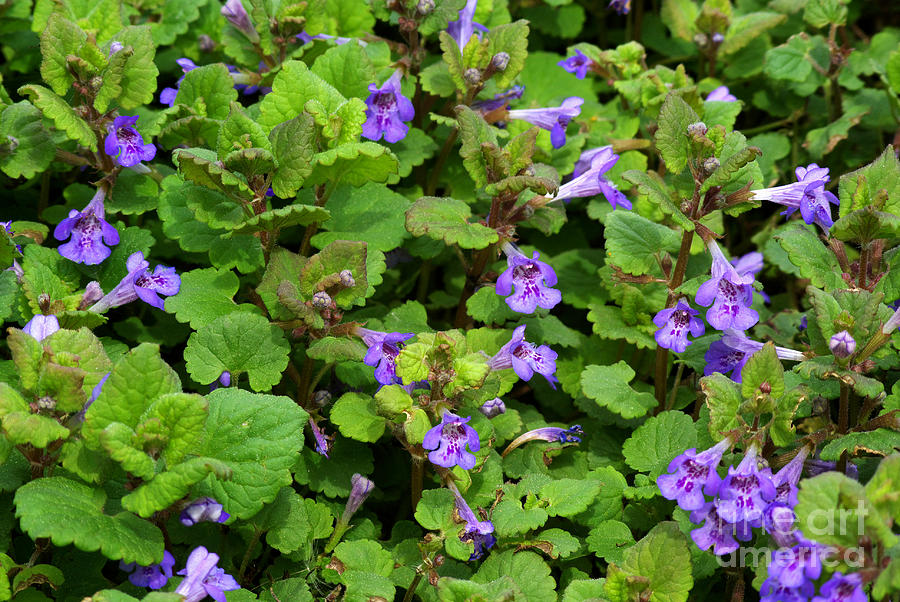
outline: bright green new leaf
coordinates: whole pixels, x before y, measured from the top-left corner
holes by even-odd
[[[653,480],[664,472],[673,458],[687,449],[697,446],[697,435],[693,421],[689,415],[679,411],[666,411],[650,418],[634,431],[631,437],[624,442],[622,452],[628,465],[639,472],[647,472]]]
[[[387,422],[385,418],[377,414],[375,401],[371,396],[358,393],[346,393],[337,400],[331,410],[330,419],[340,430],[344,436],[360,441],[370,443],[377,441],[383,434]]]

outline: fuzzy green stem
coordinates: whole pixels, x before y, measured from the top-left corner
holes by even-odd
[[[243,557],[239,568],[237,581],[241,584],[244,580],[245,574],[251,558],[252,552],[258,542],[263,532],[254,529],[254,533],[250,540],[247,548]]]
[[[423,573],[417,572],[412,581],[403,598],[403,602],[412,602],[416,590],[418,586],[421,581]]]

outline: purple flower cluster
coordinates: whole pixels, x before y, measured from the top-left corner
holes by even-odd
[[[530,259],[511,243],[505,243],[502,248],[507,257],[508,268],[498,277],[495,290],[497,294],[507,297],[505,301],[512,310],[521,313],[531,314],[539,307],[550,310],[561,301],[561,292],[552,288],[557,282],[557,277],[553,269],[545,262],[538,260],[539,254],[536,250]],[[510,294],[514,288],[515,292]]]
[[[632,204],[627,198],[604,174],[612,168],[619,159],[619,155],[614,153],[610,145],[583,151],[575,165],[571,180],[561,185],[552,200],[563,200],[567,202],[573,198],[589,197],[601,194],[608,200],[614,209],[618,206],[628,210],[632,210]]]
[[[174,268],[158,265],[151,273],[149,269],[149,264],[144,258],[142,252],[136,252],[129,256],[126,262],[128,273],[115,288],[90,307],[89,311],[100,313],[104,312],[110,308],[119,306],[140,299],[151,305],[160,309],[164,309],[164,302],[159,295],[170,296],[177,294],[180,289],[180,278]]]
[[[399,354],[404,342],[413,337],[415,333],[388,333],[357,327],[356,334],[361,338],[368,349],[363,361],[366,365],[375,367],[375,379],[381,386],[393,384],[402,384],[402,380],[396,375],[396,359]],[[404,386],[411,392],[414,384]]]
[[[580,114],[584,99],[579,97],[570,97],[565,99],[559,107],[508,110],[508,118],[522,120],[537,126],[550,132],[552,146],[556,149],[561,148],[566,143],[566,128],[571,121]]]
[[[120,239],[118,231],[105,220],[105,209],[104,204],[105,190],[101,187],[93,198],[82,211],[71,210],[66,218],[57,225],[53,232],[54,238],[60,241],[69,240],[61,245],[58,250],[61,255],[74,262],[89,265],[96,265],[101,263],[110,256],[111,250],[107,245],[114,246],[118,244]]]
[[[367,119],[363,126],[362,136],[371,140],[377,141],[384,137],[385,141],[392,143],[398,142],[404,138],[408,132],[409,126],[404,123],[412,120],[415,115],[415,110],[410,100],[402,95],[400,87],[400,71],[395,71],[393,75],[380,87],[373,83],[368,86],[370,94],[366,101],[366,115]]]
[[[755,200],[768,200],[786,207],[782,215],[788,216],[799,210],[804,221],[808,224],[817,224],[827,232],[833,224],[830,209],[830,204],[838,205],[839,201],[835,195],[825,190],[825,186],[830,180],[829,169],[821,167],[814,163],[804,167],[797,167],[795,171],[797,182],[785,185],[751,191]]]
[[[464,419],[446,410],[442,416],[442,421],[427,432],[422,443],[423,449],[432,450],[427,456],[433,464],[447,468],[451,468],[458,465],[466,471],[475,467],[476,457],[465,448],[477,453],[480,449],[480,443],[477,431],[466,424],[471,420],[471,416]]]
[[[557,380],[554,374],[556,370],[556,361],[558,354],[546,345],[537,346],[523,339],[526,325],[521,325],[515,329],[510,341],[503,346],[488,362],[490,370],[499,370],[512,368],[521,379],[529,381],[536,372],[545,377],[551,387],[555,389]]]

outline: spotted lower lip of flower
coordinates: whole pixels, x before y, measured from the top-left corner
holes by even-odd
[[[480,441],[477,431],[467,424],[472,417],[463,418],[446,410],[442,416],[442,422],[426,432],[422,445],[425,450],[433,450],[428,455],[429,460],[434,464],[446,468],[451,468],[458,465],[465,470],[473,469],[477,461],[475,455],[466,450],[466,446],[473,452],[480,451]]]
[[[668,474],[659,475],[656,482],[665,499],[676,500],[680,508],[691,511],[700,509],[705,503],[704,493],[709,496],[715,496],[721,481],[716,469],[725,451],[729,449],[734,442],[727,437],[713,447],[698,454],[694,448],[689,449],[674,458],[668,466]]]
[[[159,563],[146,566],[141,566],[134,563],[125,563],[120,561],[119,568],[124,571],[131,573],[128,578],[131,583],[138,587],[146,587],[154,590],[158,590],[165,586],[172,575],[172,569],[175,563],[174,558],[166,549],[163,560]]]
[[[695,338],[703,335],[705,328],[701,320],[695,317],[698,313],[680,299],[675,307],[661,310],[652,320],[658,328],[654,335],[657,343],[660,347],[680,353],[684,352],[691,342],[687,340],[688,331]]]
[[[591,197],[602,193],[615,210],[617,206],[628,210],[632,210],[632,204],[621,191],[603,175],[616,164],[620,156],[613,153],[611,145],[583,151],[573,170],[573,179],[561,185],[551,201],[562,200],[567,202],[573,198]]]
[[[366,365],[375,367],[375,379],[381,385],[402,384],[401,380],[396,374],[396,368],[395,361],[402,347],[402,343],[413,337],[415,333],[388,333],[357,327],[354,333],[361,338],[368,349],[363,361]]]
[[[798,533],[794,536],[798,539],[796,545],[788,549],[784,547],[773,552],[768,568],[768,575],[777,578],[782,585],[789,587],[799,587],[806,581],[814,581],[820,577],[822,569],[822,554],[824,550],[820,544],[806,539]]]
[[[543,427],[526,432],[521,435],[511,442],[501,454],[504,458],[515,449],[527,442],[532,441],[542,441],[565,444],[572,443],[580,443],[583,431],[580,425],[573,425],[567,428],[557,427]]]
[[[149,265],[140,251],[130,255],[126,262],[128,273],[115,288],[87,310],[93,312],[102,313],[112,307],[116,307],[140,299],[158,308],[163,309],[163,302],[159,294],[170,296],[176,294],[180,289],[180,278],[173,268],[157,266],[152,274],[148,271]]]
[[[730,523],[746,522],[752,526],[761,526],[763,513],[768,503],[774,499],[776,491],[772,481],[770,468],[759,468],[758,462],[759,446],[755,443],[751,443],[738,467],[729,467],[728,474],[720,485],[716,502],[716,511],[721,518]]]
[[[133,126],[138,121],[138,116],[118,116],[107,127],[108,134],[105,139],[104,150],[107,155],[116,159],[117,163],[123,167],[132,167],[143,161],[150,161],[155,157],[156,147],[151,143],[145,144],[141,135]]]
[[[708,323],[718,330],[732,329],[745,330],[759,322],[759,313],[749,307],[752,302],[753,289],[750,285],[754,279],[752,274],[740,274],[731,263],[727,260],[715,241],[709,241],[708,248],[713,258],[710,278],[699,287],[694,300],[701,306],[711,306],[706,315]]]
[[[58,247],[59,254],[76,263],[83,263],[87,265],[96,265],[101,263],[111,255],[111,249],[105,245],[116,246],[120,240],[118,231],[105,220],[104,198],[106,193],[104,188],[100,188],[92,199],[82,211],[71,210],[66,218],[57,225],[53,232],[54,238],[60,241],[71,239]]]
[[[525,121],[546,130],[550,131],[552,147],[557,149],[562,147],[566,140],[566,128],[571,121],[580,114],[581,109],[584,99],[577,97],[570,97],[565,99],[559,107],[531,109],[520,109],[508,111],[508,119],[516,119]]]
[[[366,100],[366,121],[363,125],[362,136],[371,140],[377,141],[384,137],[385,141],[392,143],[398,142],[404,138],[409,130],[409,126],[404,123],[412,120],[416,114],[411,101],[402,94],[400,86],[400,72],[396,71],[380,88],[375,84],[369,84],[370,95]]]
[[[701,527],[691,532],[691,538],[700,550],[712,549],[713,554],[719,556],[728,554],[738,549],[739,545],[737,540],[748,541],[752,538],[752,528],[745,522],[733,524],[726,521],[718,514],[713,502],[707,502],[703,507],[690,513],[690,521],[696,524],[703,522]]]
[[[837,570],[828,581],[823,584],[820,590],[821,595],[813,598],[813,602],[866,602],[868,598],[863,590],[862,578],[859,573],[853,573],[846,575]]]
[[[524,332],[527,325],[521,325],[514,330],[511,340],[500,349],[488,362],[489,367],[492,371],[512,368],[520,378],[528,382],[536,372],[545,377],[551,387],[555,389],[557,380],[554,374],[556,370],[556,361],[558,354],[549,347],[545,345],[536,346],[524,340]]]
[[[575,55],[566,59],[560,61],[556,64],[561,67],[566,71],[575,75],[579,79],[584,79],[588,71],[594,66],[594,61],[576,48],[574,49]]]
[[[539,307],[550,310],[561,301],[561,292],[552,288],[557,282],[557,277],[551,266],[537,258],[541,255],[536,251],[530,259],[515,246],[507,242],[502,247],[507,257],[508,268],[497,278],[495,290],[497,294],[506,297],[505,301],[512,310],[522,313],[531,314]],[[515,288],[515,293],[511,295],[513,287]]]
[[[192,501],[182,511],[180,515],[180,522],[184,525],[189,527],[201,522],[205,522],[224,523],[230,518],[230,514],[224,511],[224,507],[211,497],[204,497]]]

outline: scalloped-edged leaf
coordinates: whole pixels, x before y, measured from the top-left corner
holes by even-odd
[[[34,105],[48,118],[53,122],[56,129],[65,132],[70,139],[93,151],[97,150],[96,138],[88,123],[78,115],[67,102],[45,87],[38,85],[28,85],[19,88],[18,93],[29,97]]]
[[[222,167],[214,161],[197,154],[201,149],[177,149],[173,154],[173,159],[184,178],[201,186],[226,193],[241,199],[248,199],[252,196],[252,192],[242,180]]]
[[[399,164],[396,156],[386,147],[371,141],[347,143],[313,155],[314,167],[304,184],[311,186],[327,183],[343,183],[355,186],[361,186],[369,182],[385,182],[393,175],[398,173]]]
[[[463,201],[450,198],[422,197],[413,204],[406,212],[406,229],[415,236],[428,236],[435,240],[442,240],[449,245],[456,245],[468,249],[481,249],[498,241],[499,237],[496,231],[482,224],[468,222],[471,215],[471,208]]]
[[[346,98],[331,85],[310,70],[303,61],[292,60],[282,63],[281,70],[276,76],[272,85],[272,92],[266,95],[260,104],[260,114],[259,123],[265,128],[269,130],[302,114],[307,101],[315,99],[330,113],[337,111],[340,106],[346,102]]]
[[[124,508],[145,518],[149,518],[154,513],[168,507],[189,493],[190,487],[206,478],[210,474],[215,474],[218,479],[226,480],[230,478],[232,474],[230,467],[223,461],[205,457],[195,457],[174,466],[165,472],[159,474],[122,498],[122,504]]]
[[[227,236],[234,234],[279,230],[295,226],[304,226],[314,223],[323,222],[329,219],[330,213],[326,209],[310,205],[302,205],[297,204],[271,210],[258,214],[236,226]]]
[[[225,119],[229,112],[231,103],[237,99],[237,92],[234,88],[234,82],[225,65],[220,63],[199,67],[188,72],[181,83],[174,101],[176,105],[181,104],[191,108],[200,116],[220,120]]]
[[[0,140],[14,147],[11,153],[0,156],[0,168],[8,176],[12,178],[24,177],[29,178],[47,169],[54,158],[56,147],[47,131],[43,128],[41,112],[28,101],[22,101],[5,107],[0,114]]]
[[[315,153],[316,130],[313,118],[306,112],[297,117],[273,127],[269,135],[273,151],[278,162],[278,167],[272,180],[272,188],[276,196],[283,198],[290,198],[295,196],[313,169],[313,157]]]

